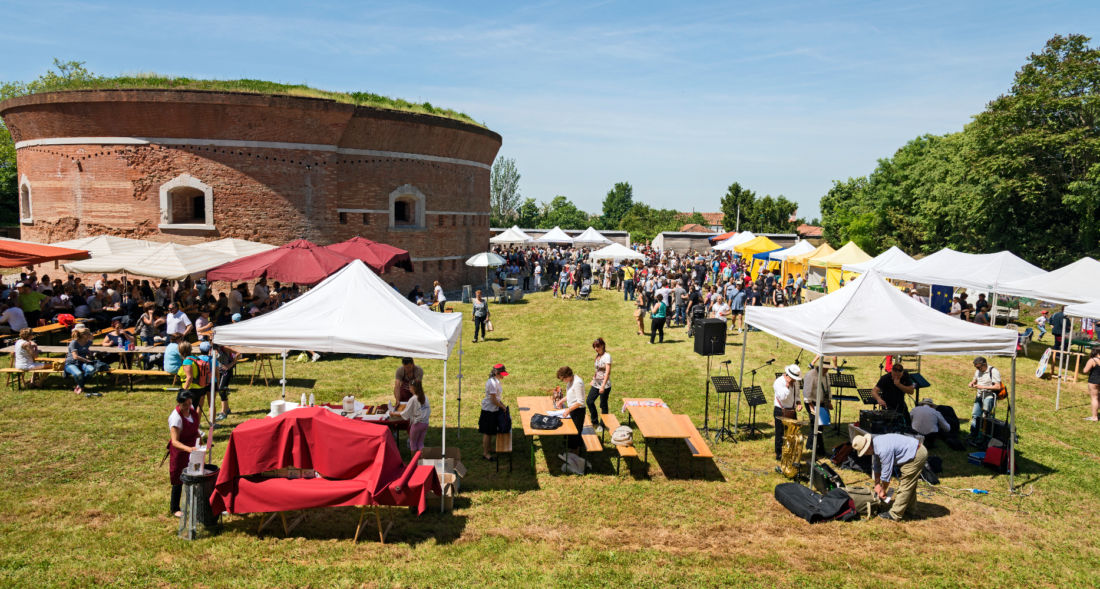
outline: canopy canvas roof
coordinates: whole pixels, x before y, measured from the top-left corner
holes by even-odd
[[[262,277],[283,282],[311,285],[321,281],[349,263],[352,258],[317,245],[307,240],[299,239],[277,248],[241,258],[211,269],[207,276],[208,280],[241,281]]]
[[[594,260],[611,260],[615,261],[622,260],[644,260],[645,256],[619,243],[613,243],[605,247],[595,251],[590,254],[590,258]]]
[[[834,252],[809,258],[809,265],[814,266],[834,267],[839,267],[845,264],[855,264],[869,261],[873,258],[865,252],[856,244],[851,240],[839,249]]]
[[[88,251],[92,257],[107,256],[133,250],[152,247],[159,244],[154,242],[107,235],[99,235],[58,242],[49,245]]]
[[[234,259],[244,257],[277,248],[277,246],[264,243],[233,238],[224,238],[219,240],[204,242],[193,246],[193,247],[212,250],[230,255]]]
[[[180,280],[189,276],[201,275],[211,268],[224,264],[232,259],[231,255],[217,251],[172,243],[165,243],[149,248],[137,249],[116,254],[65,264],[65,269],[70,272],[87,273],[119,273],[173,280]]]
[[[914,259],[896,246],[892,246],[872,259],[857,263],[842,263],[842,269],[847,272],[852,272],[863,273],[868,271],[873,268],[882,271],[887,268],[901,267],[913,263]]]
[[[803,254],[789,255],[783,263],[782,273],[786,274],[802,275],[806,270],[807,262],[810,258],[826,256],[836,251],[827,243],[823,243],[812,251]]]
[[[593,228],[590,225],[586,230],[576,237],[573,238],[573,243],[579,245],[598,245],[611,243],[611,240],[605,237]]]
[[[495,244],[507,244],[526,243],[532,241],[531,237],[515,228],[509,228],[500,234],[489,239],[489,242]]]
[[[354,260],[306,293],[271,312],[242,322],[217,328],[214,340],[217,344],[329,352],[437,359],[446,359],[461,337],[462,314],[433,312],[417,306],[403,297],[359,260]]]
[[[783,248],[767,237],[763,236],[758,236],[750,240],[734,246],[733,250],[747,257],[759,253],[773,251]]]
[[[1086,318],[1096,319],[1100,320],[1100,301],[1095,302],[1067,305],[1064,310],[1064,314],[1068,316]]]
[[[1084,257],[1066,266],[1045,273],[1007,282],[998,287],[997,292],[1003,294],[1031,298],[1061,304],[1070,304],[1100,301],[1100,261],[1088,257]]]
[[[896,354],[919,355],[950,355],[975,354],[1015,356],[1018,333],[1013,330],[982,326],[953,318],[916,301],[886,282],[878,271],[872,270],[837,291],[810,302],[789,307],[767,307],[751,306],[746,309],[746,323],[812,353],[824,355],[855,356]]]
[[[481,252],[467,259],[465,265],[473,267],[482,267],[486,268],[491,267],[498,267],[503,265],[507,262],[504,258],[497,254],[490,252]]]
[[[536,240],[537,243],[566,243],[571,244],[575,241],[569,236],[559,227],[556,226]]]
[[[0,267],[10,268],[33,265],[58,260],[81,260],[86,259],[91,255],[86,250],[55,246],[14,239],[0,238]]]
[[[1027,262],[1008,251],[1004,251],[990,254],[968,254],[946,248],[903,267],[883,270],[883,274],[889,278],[925,284],[935,284],[1000,292],[1001,284],[1046,273],[1042,269]]]
[[[715,244],[720,243],[729,239],[737,235],[737,231],[728,231],[728,232],[717,235],[709,238],[710,243]]]
[[[520,236],[524,238],[528,241],[533,240],[531,236],[525,232],[517,225],[513,225],[510,229]]]
[[[811,252],[817,248],[807,241],[802,240],[790,247],[776,251],[770,253],[770,259],[781,261],[785,260],[789,257]]]
[[[712,247],[712,249],[720,251],[732,251],[735,247],[748,242],[756,238],[756,235],[749,231],[745,231],[737,234],[724,241],[723,241]]]
[[[370,268],[378,274],[386,273],[392,268],[399,268],[408,272],[415,272],[409,251],[391,245],[371,240],[357,235],[345,241],[325,246],[329,250],[348,257],[361,260]]]

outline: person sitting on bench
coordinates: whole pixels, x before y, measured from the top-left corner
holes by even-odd
[[[995,410],[997,394],[1001,387],[1002,380],[999,371],[995,368],[990,367],[984,357],[979,356],[974,359],[975,373],[968,386],[975,389],[975,396],[970,425],[970,440],[975,440],[980,437],[979,426],[979,417],[993,418]]]

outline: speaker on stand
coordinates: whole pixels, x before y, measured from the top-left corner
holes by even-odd
[[[709,396],[711,381],[711,356],[718,355],[724,355],[726,339],[726,321],[718,319],[702,319],[695,322],[696,333],[694,339],[694,349],[696,353],[707,357],[707,375],[705,385],[706,394],[705,401],[704,427],[699,429],[705,437],[710,437],[709,418]]]

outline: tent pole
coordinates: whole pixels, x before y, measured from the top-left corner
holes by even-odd
[[[994,291],[992,294],[992,305],[990,321],[990,326],[995,328],[996,323],[998,304],[998,293]],[[1006,316],[1006,327],[1008,322],[1008,318]]]
[[[1015,458],[1015,446],[1016,430],[1015,426],[1016,404],[1015,400],[1016,384],[1016,365],[1017,357],[1013,355],[1011,366],[1011,374],[1010,405],[1009,420],[1010,418],[1009,461],[1010,482],[1009,489],[1010,494],[1014,492]]]
[[[456,439],[460,439],[461,435],[461,417],[462,385],[463,375],[462,366],[463,352],[461,339],[460,335],[459,342],[459,362],[458,385],[458,395],[457,399],[458,403],[458,428],[456,434]]]
[[[742,321],[743,336],[739,382],[741,388],[741,392],[739,392],[737,409],[735,415],[735,432],[739,433],[739,413],[741,398],[743,395],[744,388],[743,381],[745,362],[748,330],[747,325]]]
[[[208,416],[210,426],[207,438],[207,450],[204,454],[204,464],[208,464],[213,446],[213,436],[215,425],[215,397],[217,377],[217,350],[212,346],[211,363],[210,403],[210,412]]]
[[[282,392],[282,400],[285,401],[286,387],[286,363],[288,352],[288,350],[283,350],[281,354],[282,360],[282,377],[280,381]]]
[[[1068,343],[1071,339],[1071,337],[1067,339],[1067,333],[1072,335],[1073,322],[1070,318],[1067,332],[1067,320],[1063,314],[1062,327],[1062,344],[1059,350],[1061,352],[1058,361],[1059,368],[1056,395],[1056,404],[1055,408],[1057,412],[1060,407],[1060,388],[1064,377],[1064,373],[1068,368],[1068,351],[1069,347]]]
[[[819,417],[821,409],[823,384],[821,380],[822,376],[822,366],[824,362],[824,356],[822,355],[819,360],[816,368],[815,389],[816,402],[815,406],[816,414],[811,416],[813,423],[813,441],[811,457],[811,461],[809,465],[810,478],[809,483],[809,488],[813,489],[814,471],[818,448],[817,444],[820,425],[820,419]]]
[[[447,360],[445,357],[444,362],[443,398],[443,410],[442,433],[442,452],[445,458],[446,452],[446,426],[447,404],[447,396],[446,392],[447,384]]]

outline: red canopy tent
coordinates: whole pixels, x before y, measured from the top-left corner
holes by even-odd
[[[723,241],[732,237],[737,234],[737,231],[730,231],[725,233],[709,238],[710,243],[713,244],[721,243]]]
[[[17,240],[0,239],[0,267],[9,268],[33,265],[56,260],[80,260],[87,259],[91,256],[87,251],[53,246]]]
[[[327,246],[324,248],[346,256],[361,260],[377,274],[382,274],[394,267],[400,268],[410,272],[414,271],[413,266],[409,252],[388,244],[373,241],[360,236],[356,236],[348,240]]]
[[[387,505],[409,506],[421,513],[425,510],[428,491],[441,492],[433,466],[417,466],[418,452],[406,467],[393,437],[387,426],[342,417],[321,407],[295,409],[275,418],[252,419],[241,424],[231,434],[211,499],[214,513],[249,513],[288,511],[321,507]],[[307,479],[267,478],[253,476],[283,468],[315,469],[321,477]]]
[[[306,285],[316,284],[349,263],[352,258],[317,245],[307,240],[299,239],[277,248],[235,260],[209,270],[206,275],[208,280],[240,281],[263,277],[284,282]]]

